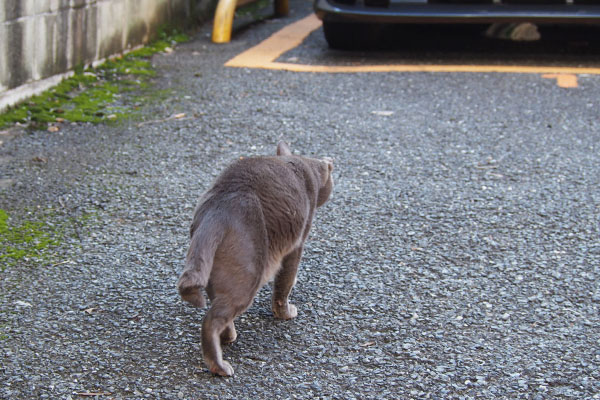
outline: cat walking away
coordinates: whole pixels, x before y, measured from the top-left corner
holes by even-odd
[[[182,298],[193,305],[203,308],[205,301],[201,288],[205,289],[211,303],[202,323],[202,349],[205,362],[212,373],[230,377],[234,372],[230,364],[223,359],[221,344],[233,342],[237,337],[233,321],[250,306],[257,292],[264,284],[273,279],[272,310],[276,318],[289,319],[296,317],[297,308],[288,302],[288,297],[295,283],[298,266],[316,208],[324,204],[330,196],[333,186],[332,175],[333,165],[330,159],[320,160],[294,155],[283,141],[277,146],[277,156],[262,156],[242,159],[233,163],[217,178],[213,185],[202,197],[196,209],[190,230],[191,242],[183,272],[178,280],[177,287]]]

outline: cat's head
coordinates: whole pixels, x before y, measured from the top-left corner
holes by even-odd
[[[333,160],[330,158],[317,159],[299,156],[295,156],[301,158],[318,174],[320,181],[317,202],[317,207],[322,206],[329,198],[332,192],[333,186],[333,179],[332,175],[333,167]],[[291,156],[293,155],[287,144],[283,141],[279,141],[277,148],[277,156]]]

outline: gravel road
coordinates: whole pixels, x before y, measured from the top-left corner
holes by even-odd
[[[172,89],[167,100],[144,108],[144,126],[135,121],[115,126],[66,125],[58,133],[40,132],[19,135],[0,144],[0,171],[12,184],[0,191],[0,207],[15,215],[53,209],[51,220],[93,214],[88,222],[68,233],[50,263],[12,267],[1,272],[0,292],[0,398],[7,399],[355,399],[600,399],[600,128],[599,109],[600,77],[580,76],[578,89],[564,89],[538,75],[425,73],[321,74],[225,68],[222,63],[308,12],[311,4],[293,0],[290,18],[265,22],[240,32],[228,46],[209,43],[210,25],[172,53],[154,56],[158,89]],[[223,351],[237,373],[228,379],[211,376],[202,362],[199,332],[204,311],[188,307],[179,300],[175,287],[188,244],[188,228],[197,198],[223,168],[237,157],[274,153],[278,139],[286,139],[297,153],[336,159],[334,196],[317,214],[291,301],[298,306],[298,318],[286,322],[274,320],[270,311],[270,287],[266,286],[246,313],[237,320],[238,340]],[[324,52],[321,36],[310,38],[306,46]],[[181,112],[185,118],[164,120]]]

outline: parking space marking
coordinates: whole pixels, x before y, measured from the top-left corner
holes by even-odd
[[[240,54],[227,62],[224,66],[237,67],[272,69],[284,69],[285,63],[278,63],[274,61],[286,52],[300,45],[308,35],[321,26],[321,22],[314,13],[302,19],[286,26],[257,45]]]
[[[571,74],[566,74],[542,74],[542,78],[552,79],[556,79],[558,87],[569,88],[574,88],[578,87],[577,75]]]
[[[420,64],[413,65],[405,64],[381,65],[312,65],[280,62],[276,61],[280,56],[298,46],[314,31],[321,27],[321,22],[314,13],[304,18],[286,26],[257,45],[243,52],[226,62],[225,66],[232,67],[282,70],[298,72],[337,73],[381,72],[461,72],[484,73],[518,73],[541,74],[545,78],[555,79],[560,87],[570,88],[577,87],[577,75],[582,74],[600,75],[600,68],[590,67],[533,66],[513,65],[442,65]]]

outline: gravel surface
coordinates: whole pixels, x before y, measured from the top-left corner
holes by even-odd
[[[13,183],[0,192],[0,207],[16,216],[37,210],[54,209],[56,219],[93,213],[93,218],[54,250],[58,262],[9,268],[1,273],[0,292],[0,399],[71,399],[96,397],[100,399],[314,399],[436,398],[441,399],[585,399],[600,398],[600,162],[599,77],[579,76],[580,88],[567,90],[537,75],[421,73],[361,74],[310,74],[223,68],[222,63],[310,10],[310,3],[293,0],[290,18],[260,23],[238,34],[230,45],[219,46],[209,43],[210,25],[170,54],[154,56],[158,89],[173,89],[167,101],[143,109],[146,124],[64,126],[59,133],[38,132],[20,135],[0,145],[0,172]],[[179,300],[175,287],[188,244],[188,228],[198,196],[231,160],[241,156],[272,154],[281,137],[299,153],[336,159],[334,196],[317,214],[292,297],[299,310],[296,320],[275,321],[270,311],[270,286],[261,290],[252,307],[237,320],[238,340],[223,351],[237,374],[228,379],[211,376],[202,362],[199,332],[204,311],[188,307]],[[159,121],[183,112],[186,118]]]

